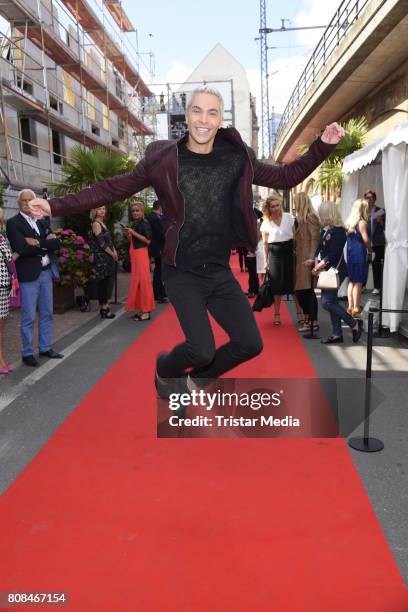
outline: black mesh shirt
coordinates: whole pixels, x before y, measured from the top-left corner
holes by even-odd
[[[217,138],[212,151],[208,154],[198,154],[190,151],[185,144],[179,145],[179,162],[178,183],[185,202],[185,220],[180,232],[176,258],[177,270],[184,271],[208,263],[213,263],[228,266],[233,237],[231,221],[234,193],[238,187],[240,177],[246,161],[245,153],[229,142]]]

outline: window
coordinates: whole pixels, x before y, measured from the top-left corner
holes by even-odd
[[[119,141],[115,139],[112,139],[112,146],[115,147],[119,148]]]
[[[63,106],[61,102],[55,97],[51,95],[50,96],[50,107],[55,110],[61,114],[63,114]]]
[[[19,117],[20,126],[20,130],[22,142],[22,149],[24,154],[35,156],[39,156],[36,147],[32,145],[36,145],[35,136],[35,130],[34,125],[30,119],[25,117]]]
[[[92,121],[96,120],[95,96],[87,90],[86,94],[87,98],[87,114],[88,118]]]
[[[121,78],[117,72],[115,72],[115,77],[116,95],[122,100],[123,98],[123,90]]]
[[[92,123],[91,128],[92,133],[98,136],[100,136],[100,129],[97,125],[93,124]]]
[[[63,155],[62,150],[62,137],[60,133],[52,129],[53,156],[54,164],[62,165],[63,161],[62,156]]]
[[[103,127],[107,132],[109,129],[109,111],[108,107],[104,104],[103,105]]]
[[[122,138],[123,140],[125,131],[124,124],[123,120],[119,119],[118,120],[118,135],[121,140]]]
[[[63,87],[63,93],[64,101],[71,106],[75,108],[76,101],[76,97],[73,88],[73,78],[66,72],[62,69]]]
[[[17,86],[21,89],[22,89],[26,92],[31,95],[33,95],[33,84],[26,80],[25,79],[23,80],[21,76],[17,76]]]

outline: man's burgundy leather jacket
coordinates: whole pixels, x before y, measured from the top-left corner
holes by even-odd
[[[183,197],[178,186],[178,143],[187,139],[186,134],[181,141],[162,140],[153,142],[146,148],[145,157],[140,161],[132,172],[111,178],[85,189],[80,192],[49,200],[53,216],[61,216],[84,211],[128,198],[147,187],[152,185],[163,209],[164,215],[163,223],[166,237],[162,258],[165,264],[175,265],[180,230],[184,222],[185,207]],[[253,251],[258,241],[256,219],[253,209],[252,184],[279,189],[291,188],[297,185],[310,175],[315,168],[328,156],[335,146],[323,143],[319,137],[310,147],[307,153],[287,165],[281,166],[273,165],[257,160],[253,151],[243,142],[236,128],[220,128],[216,137],[227,139],[246,152],[247,160],[235,192],[231,219],[235,237],[235,245],[246,246]]]

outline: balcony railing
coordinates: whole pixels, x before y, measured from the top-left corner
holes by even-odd
[[[290,122],[306,95],[310,87],[315,83],[330,57],[334,52],[353,24],[359,17],[370,0],[344,0],[340,5],[323,34],[304,70],[289,100],[278,127],[275,140],[275,151],[280,138],[286,127]]]

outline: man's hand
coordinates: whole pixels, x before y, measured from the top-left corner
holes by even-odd
[[[39,198],[35,198],[29,202],[28,206],[33,217],[36,218],[42,218],[46,216],[51,216],[51,209],[49,204],[46,199]]]
[[[33,246],[39,246],[39,240],[32,237],[25,237],[25,239],[28,245]]]
[[[327,144],[338,144],[345,134],[344,128],[335,122],[326,127],[321,137],[322,141]]]
[[[46,240],[55,239],[57,238],[56,234],[55,234],[51,232],[52,233],[50,233],[46,236]]]

